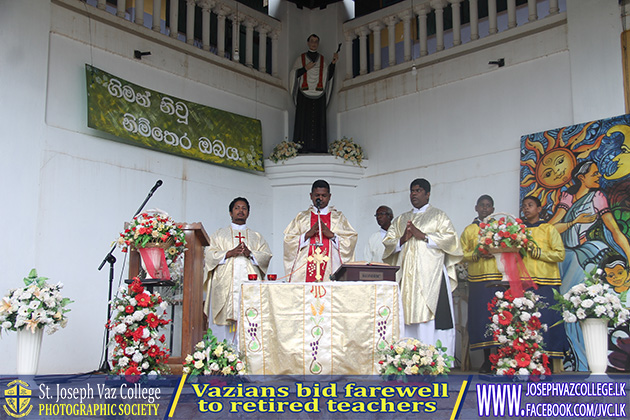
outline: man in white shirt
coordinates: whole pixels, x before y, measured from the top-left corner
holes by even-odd
[[[380,230],[378,232],[374,232],[369,238],[368,242],[365,247],[364,253],[364,257],[367,262],[376,262],[380,263],[383,262],[383,254],[385,249],[382,242],[390,226],[393,219],[393,212],[390,207],[383,205],[376,210],[375,217],[378,225],[380,226]]]

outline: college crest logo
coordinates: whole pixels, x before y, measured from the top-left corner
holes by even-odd
[[[32,390],[29,388],[29,384],[20,380],[14,380],[8,384],[8,389],[6,389],[4,393],[5,401],[4,409],[7,414],[12,417],[19,418],[23,417],[29,414],[33,408],[30,403],[31,401]]]

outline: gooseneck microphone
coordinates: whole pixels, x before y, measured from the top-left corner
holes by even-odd
[[[163,181],[159,179],[150,191],[150,195],[152,195],[163,183]]]

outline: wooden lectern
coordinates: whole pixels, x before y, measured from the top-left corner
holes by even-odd
[[[181,374],[183,360],[187,354],[192,354],[195,344],[200,341],[207,330],[208,323],[203,311],[203,298],[204,247],[210,244],[209,238],[201,223],[183,224],[182,228],[185,232],[186,244],[187,249],[184,254],[182,317],[181,325],[176,327],[181,328],[181,351],[179,355],[171,355],[169,362],[173,374]],[[137,251],[129,252],[129,277],[132,278],[140,272],[140,256]]]
[[[347,264],[342,264],[332,276],[334,281],[396,281],[396,273],[400,267],[396,266],[391,266],[384,264],[371,264],[349,263]]]

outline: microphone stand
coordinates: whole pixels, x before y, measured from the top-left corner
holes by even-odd
[[[118,244],[114,244],[110,250],[106,255],[99,266],[97,271],[101,271],[105,264],[109,262],[109,276],[108,299],[106,319],[109,322],[111,311],[112,292],[114,276],[114,266],[116,259],[112,254]],[[108,354],[109,332],[109,328],[106,329],[104,361],[96,372],[106,372],[109,370],[108,365]],[[157,189],[162,185],[163,181],[158,180],[140,206],[134,215],[132,219],[136,217],[142,210]]]

